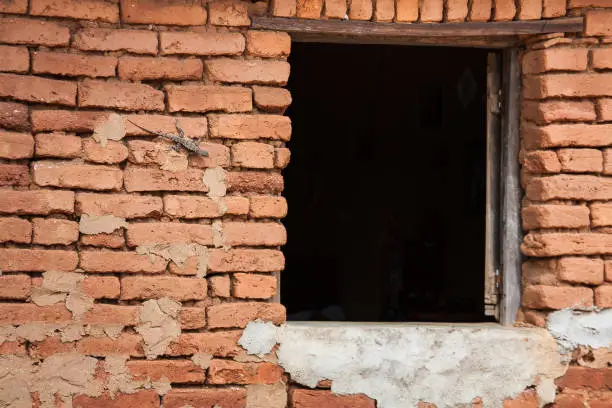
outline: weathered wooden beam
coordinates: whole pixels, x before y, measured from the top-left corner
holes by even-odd
[[[252,17],[251,28],[282,31],[292,33],[298,33],[343,36],[352,37],[378,37],[395,38],[418,37],[490,37],[528,35],[561,32],[582,32],[584,28],[583,17],[558,18],[549,20],[451,23],[429,24],[420,23],[412,24],[333,20],[313,20],[271,17]]]

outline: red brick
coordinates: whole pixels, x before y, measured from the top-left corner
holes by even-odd
[[[443,18],[443,10],[444,2],[441,0],[422,0],[420,7],[420,22],[441,22]]]
[[[350,20],[369,20],[372,18],[373,10],[373,5],[371,0],[351,0],[350,2],[348,15]]]
[[[0,130],[0,158],[13,159],[20,159],[32,157],[34,149],[34,140],[31,134],[23,133],[19,133]]]
[[[204,6],[198,2],[165,2],[162,7],[158,0],[120,0],[121,7],[122,21],[126,23],[147,24],[172,25],[179,25],[183,26],[194,25],[202,25],[206,24],[207,16],[206,10]]]
[[[7,97],[30,102],[56,104],[74,106],[76,102],[76,84],[68,81],[50,79],[33,76],[18,75],[12,74],[0,74],[0,96]]]
[[[163,396],[163,404],[164,408],[181,408],[191,406],[201,408],[212,408],[215,406],[226,408],[246,408],[246,390],[243,388],[232,387],[230,388],[208,388],[187,389],[189,388],[174,389]]]
[[[8,1],[4,1],[0,2],[0,13],[10,13],[23,14],[27,13],[28,5],[28,0],[10,0]]]
[[[517,397],[510,399],[504,399],[503,404],[503,408],[539,408],[538,396],[534,390],[527,390],[520,393]]]
[[[586,12],[585,17],[585,36],[608,36],[612,35],[612,10],[592,10]]]
[[[31,243],[32,227],[29,221],[14,217],[9,217],[5,218],[0,218],[0,242]]]
[[[523,57],[522,65],[524,74],[531,74],[552,71],[582,71],[586,70],[588,63],[588,49],[584,48],[552,48],[528,52]]]
[[[0,303],[0,324],[4,324],[21,325],[34,322],[57,323],[71,322],[73,316],[63,304],[59,304],[41,307],[31,303]]]
[[[155,361],[139,360],[129,361],[126,364],[133,378],[137,381],[147,381],[145,380],[158,381],[165,378],[172,383],[203,383],[206,377],[205,370],[191,361],[187,360],[159,360]]]
[[[266,111],[283,113],[287,107],[291,104],[292,100],[290,93],[288,90],[281,88],[258,86],[253,86],[253,94],[255,105],[261,110]]]
[[[164,297],[166,296],[179,301],[194,300],[201,300],[207,298],[207,280],[200,278],[194,278],[167,276],[145,277],[137,276],[139,277],[124,277],[121,281],[122,290],[121,295],[121,299],[127,300],[138,299],[152,299]]]
[[[233,165],[240,167],[262,169],[274,167],[274,147],[271,145],[263,143],[251,142],[240,142],[233,145],[231,148],[233,160]]]
[[[98,273],[108,273],[112,272],[131,273],[157,273],[162,272],[166,269],[167,261],[159,257],[150,257],[146,255],[140,255],[134,252],[108,251],[110,250],[88,251],[83,250],[80,254],[80,267],[87,272]]]
[[[118,278],[114,276],[88,276],[81,282],[81,290],[88,296],[95,299],[117,299],[120,295],[120,283]]]
[[[542,0],[519,0],[518,5],[518,16],[517,16],[519,20],[539,20],[542,16]]]
[[[30,356],[34,358],[41,359],[46,358],[55,354],[73,352],[75,351],[75,343],[71,342],[62,342],[59,335],[54,335],[52,336],[46,337],[43,341],[31,342],[29,346],[29,352]]]
[[[242,34],[238,33],[206,32],[201,33],[191,32],[160,32],[160,43],[161,53],[166,55],[171,54],[201,55],[207,56],[212,55],[241,55],[245,48],[245,40]]]
[[[13,248],[0,248],[0,269],[4,272],[25,271],[34,272],[51,270],[62,271],[71,271],[75,269],[78,263],[78,258],[77,253],[72,251],[56,250],[23,249]]]
[[[127,230],[127,242],[129,246],[133,246],[162,243],[195,243],[203,245],[211,245],[213,241],[212,234],[212,229],[210,225],[200,224],[188,224],[172,222],[151,222],[147,223],[134,223],[130,224]]]
[[[27,72],[29,69],[29,53],[27,47],[19,47],[0,45],[0,53],[3,57],[0,61],[0,71],[17,72]]]
[[[197,329],[202,328],[206,326],[206,312],[205,308],[201,307],[183,307],[180,312],[180,316],[179,316],[182,329],[184,330],[193,329]]]
[[[56,212],[69,214],[74,212],[74,192],[68,191],[44,190],[24,191],[0,190],[0,213],[19,214],[38,214],[45,215]]]
[[[111,77],[115,75],[115,68],[117,64],[117,58],[109,56],[104,56],[73,54],[57,52],[33,52],[32,69],[34,73],[53,74],[57,75],[70,76],[107,77]]]
[[[556,175],[545,177],[535,177],[531,179],[526,189],[526,194],[529,199],[542,201],[554,199],[565,199],[584,200],[588,201],[595,200],[608,200],[612,199],[612,181],[607,178],[587,175]]]
[[[395,16],[395,4],[394,0],[374,0],[374,11],[373,20],[381,22],[392,22]],[[467,3],[466,8],[467,10]]]
[[[591,101],[525,101],[523,107],[523,117],[528,120],[541,124],[546,124],[557,121],[592,121],[596,120],[597,116],[594,105]]]
[[[283,177],[277,173],[272,173],[252,171],[242,171],[240,172],[229,172],[227,178],[227,183],[229,191],[236,191],[253,192],[263,194],[273,194],[280,193],[284,187]]]
[[[598,118],[601,120],[607,121],[612,120],[612,98],[602,98],[604,99],[599,99],[597,102],[597,109],[599,113],[600,117]]]
[[[590,408],[611,408],[612,406],[612,394],[608,393],[606,395],[602,395],[598,398],[590,398],[588,404]]]
[[[230,158],[230,149],[226,146],[220,143],[200,143],[200,148],[207,151],[209,155],[208,157],[197,155],[191,155],[189,158],[189,165],[192,167],[202,168],[217,167],[229,167],[231,163]]]
[[[572,389],[590,389],[595,390],[612,388],[612,374],[609,369],[597,369],[575,366],[569,366],[564,376],[556,380],[556,385],[563,389],[567,388]]]
[[[60,219],[53,219],[35,218],[32,220],[33,232],[33,243],[45,245],[68,245],[77,241],[79,236],[78,223],[72,221]]]
[[[210,115],[210,121],[211,137],[216,138],[243,139],[257,139],[261,138],[288,141],[291,135],[291,121],[287,116],[259,114],[261,115],[238,114],[240,115]]]
[[[194,191],[207,192],[208,188],[203,183],[202,179],[203,175],[203,171],[198,169],[190,169],[183,171],[174,172],[151,168],[131,166],[129,165],[125,171],[125,187],[128,192],[141,191]]]
[[[463,22],[466,20],[468,13],[468,1],[464,0],[448,0],[446,3],[446,21],[451,22]]]
[[[4,275],[0,276],[0,299],[9,299],[13,300],[20,299],[26,299],[30,296],[31,290],[31,280],[30,276],[23,274],[16,275]]]
[[[241,331],[218,331],[214,332],[182,333],[177,343],[172,343],[169,347],[169,355],[173,356],[192,355],[198,353],[204,353],[219,357],[231,357],[237,355],[241,349],[237,344],[237,342],[241,335]]]
[[[123,182],[123,175],[121,169],[114,167],[97,165],[75,164],[69,162],[37,161],[32,164],[32,173],[34,182],[38,185],[43,186],[50,186],[66,188],[78,188],[94,190],[117,190],[121,189]]]
[[[608,308],[612,307],[612,285],[603,285],[595,288],[595,305],[600,308]],[[612,379],[611,377],[609,387],[612,388]],[[612,377],[612,375],[609,376]]]
[[[286,318],[285,309],[281,304],[275,303],[246,302],[242,303],[225,303],[211,306],[207,309],[208,323],[209,328],[213,329],[218,328],[244,328],[249,322],[257,319],[261,319],[267,321],[271,321],[276,324],[284,323]]]
[[[248,214],[248,198],[242,197],[225,197],[223,200],[227,209],[224,213],[219,203],[207,197],[184,195],[166,195],[164,198],[164,210],[166,214],[176,217],[192,219],[197,218],[214,218],[222,216],[223,214],[240,215]]]
[[[498,21],[509,21],[513,20],[516,14],[516,3],[512,0],[495,0],[495,6],[493,20]]]
[[[81,235],[80,242],[82,245],[86,245],[99,247],[118,248],[122,248],[125,244],[125,240],[123,230],[117,230],[110,234],[103,233],[91,235]]]
[[[590,285],[595,285],[603,283],[604,277],[604,265],[601,259],[595,259],[579,257],[562,257],[557,262],[556,269],[559,279],[567,282],[576,283],[582,283]]]
[[[124,56],[119,59],[118,72],[119,78],[127,80],[153,80],[158,79],[181,80],[199,80],[202,78],[203,68],[202,62],[197,59],[185,59],[156,57],[140,57]]]
[[[575,8],[594,7],[598,7],[607,8],[612,7],[612,2],[609,0],[569,0],[569,8]]]
[[[4,341],[0,347],[0,355],[9,355],[26,356],[27,354],[26,346],[25,342],[19,341]]]
[[[598,49],[592,49],[592,67],[596,69],[612,69],[612,48],[602,48]]]
[[[85,107],[107,107],[125,110],[164,110],[164,93],[148,85],[137,83],[126,83],[85,80],[79,84],[79,105]]]
[[[533,233],[528,234],[525,238],[521,248],[524,254],[528,256],[544,257],[566,255],[599,255],[612,254],[612,234],[600,233],[546,233],[545,234]]]
[[[84,156],[85,160],[97,163],[112,164],[120,163],[128,158],[128,148],[123,143],[116,141],[108,141],[106,146],[102,147],[102,145],[91,139],[84,139],[83,144]]]
[[[543,4],[542,15],[543,18],[548,18],[561,17],[565,16],[567,12],[566,5],[566,0],[543,0]]]
[[[612,203],[594,203],[590,205],[591,209],[591,220],[592,226],[597,227],[612,226]]]
[[[590,222],[588,207],[584,206],[560,205],[530,205],[522,209],[523,227],[526,230],[544,228],[576,228],[587,227]]]
[[[281,196],[250,196],[250,210],[249,215],[253,218],[282,218],[286,216],[287,212],[287,203],[285,198]]]
[[[29,113],[27,105],[17,103],[0,101],[0,126],[7,129],[26,130],[29,128]]]
[[[108,28],[86,28],[76,33],[74,37],[72,45],[77,49],[88,51],[125,51],[140,54],[156,54],[158,46],[157,35],[154,31]]]
[[[559,309],[575,307],[583,308],[593,306],[593,290],[585,287],[553,286],[529,286],[523,291],[522,303],[524,307],[539,309]]]
[[[177,112],[181,111],[194,112],[220,111],[231,112],[247,112],[252,110],[252,92],[250,88],[223,86],[197,85],[166,85],[166,89],[168,96],[168,107],[171,112]]]
[[[492,4],[492,0],[474,0],[472,2],[468,18],[468,21],[489,21],[491,18]]]
[[[233,249],[228,251],[221,249],[211,249],[209,252],[209,270],[212,272],[272,272],[281,271],[284,267],[284,257],[282,251],[267,249]]]
[[[584,408],[586,407],[582,400],[581,395],[564,394],[558,395],[555,401],[555,408]]]
[[[113,215],[124,218],[156,217],[162,214],[162,201],[160,197],[131,195],[127,194],[106,194],[78,193],[76,197],[77,213],[81,214],[96,215]]]
[[[396,22],[413,22],[418,19],[419,11],[419,4],[418,0],[396,0]]]
[[[217,385],[234,384],[246,385],[247,384],[272,384],[281,381],[283,372],[282,368],[277,365],[270,363],[244,363],[227,360],[213,359],[210,364],[208,375],[208,383]]]
[[[246,2],[233,0],[222,0],[222,1],[209,2],[209,23],[213,25],[222,26],[250,26],[250,20],[248,16],[248,5]]]
[[[93,308],[85,313],[82,318],[82,322],[85,324],[111,325],[132,326],[138,324],[140,312],[140,306],[123,306],[107,304],[94,304]]]
[[[30,5],[30,14],[42,16],[61,17],[65,17],[77,19],[92,20],[97,20],[109,22],[118,22],[119,18],[119,13],[118,6],[112,2],[101,0],[31,0]]]
[[[144,354],[142,348],[142,339],[140,335],[123,332],[117,339],[113,339],[106,337],[97,338],[95,337],[85,337],[78,341],[76,348],[79,353],[92,356],[127,355],[134,357],[142,357]]]
[[[290,150],[287,148],[276,148],[275,151],[275,166],[282,169],[286,167],[289,163],[290,159]]]
[[[218,297],[227,298],[231,296],[231,281],[229,276],[225,275],[215,275],[210,277],[209,276],[209,281],[212,292],[212,295]]]
[[[332,19],[343,19],[347,14],[347,0],[325,0],[325,6],[323,11],[325,17]]]
[[[531,99],[540,99],[556,97],[579,97],[602,96],[612,96],[612,73],[592,73],[570,73],[546,74],[526,77],[523,82],[523,92],[524,98]]]
[[[323,0],[297,0],[297,17],[305,19],[318,19],[320,18],[323,5]]]
[[[612,281],[612,260],[606,260],[604,264],[605,274],[605,280],[608,281]]]
[[[175,117],[151,114],[141,115],[130,114],[126,116],[126,134],[133,135],[153,137],[153,136],[132,124],[129,121],[133,122],[148,129],[160,132],[172,133],[176,133],[176,121],[178,120],[181,127],[187,137],[200,138],[207,136],[208,123],[206,117]]]
[[[233,296],[237,298],[252,299],[269,299],[276,293],[277,285],[277,280],[276,276],[270,275],[263,275],[246,273],[237,273],[232,275],[233,283]]]
[[[593,172],[598,173],[603,171],[603,155],[600,150],[592,149],[561,149],[557,152],[563,172],[577,173],[586,172]]]
[[[528,172],[537,174],[548,173],[559,173],[561,170],[561,165],[556,152],[548,150],[539,150],[535,151],[527,152],[522,158],[523,169]]]
[[[77,408],[124,408],[128,407],[149,408],[156,408],[160,407],[159,397],[154,390],[147,390],[143,391],[139,391],[132,394],[120,394],[110,397],[107,393],[99,397],[91,397],[83,394],[73,397],[72,405]]]
[[[362,394],[350,395],[338,395],[326,390],[292,389],[290,395],[292,408],[317,408],[324,407],[347,408],[375,408],[376,402]]]
[[[238,60],[226,58],[205,60],[206,76],[213,81],[232,83],[259,84],[267,84],[286,85],[289,75],[289,63],[285,61],[259,60]]]
[[[612,174],[612,149],[605,149],[603,152],[604,157],[604,161],[603,166],[604,168],[602,173],[607,175]]]
[[[245,222],[223,222],[223,231],[224,243],[233,246],[273,246],[284,245],[286,242],[286,231],[283,225],[279,223]]]
[[[296,16],[297,10],[297,0],[271,0],[271,11],[273,16],[280,17],[292,17]]]
[[[103,112],[83,111],[75,111],[57,110],[36,110],[32,111],[32,122],[34,131],[62,131],[85,132],[92,131],[97,123],[101,123],[108,117],[108,113]]]
[[[51,133],[37,134],[35,137],[35,155],[38,157],[49,157],[72,158],[80,157],[82,149],[82,141],[81,137],[73,135],[68,135],[61,132]]]
[[[28,186],[30,183],[29,169],[27,165],[9,164],[0,164],[0,186]]]
[[[526,147],[530,149],[539,148],[580,146],[595,147],[609,145],[612,141],[612,125],[604,124],[593,125],[585,124],[553,124],[539,127],[529,124],[525,124],[522,129]]]
[[[68,45],[70,38],[70,33],[68,28],[60,24],[51,22],[26,18],[2,18],[0,26],[0,42],[4,43],[15,44],[54,46]]]
[[[187,166],[187,154],[184,152],[175,153],[170,147],[171,142],[162,138],[155,141],[137,140],[132,140],[128,141],[128,146],[129,154],[128,159],[130,163],[139,164],[153,164],[157,165],[164,170],[176,170]],[[176,168],[172,168],[176,164]]]

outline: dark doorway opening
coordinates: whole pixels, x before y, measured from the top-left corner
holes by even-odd
[[[487,50],[459,48],[292,43],[291,74],[288,86],[294,100],[287,114],[292,118],[291,162],[284,174],[289,213],[285,221],[289,239],[285,248],[286,268],[281,277],[281,301],[287,308],[289,320],[481,322],[493,320],[484,313],[485,216],[486,208],[486,106]]]

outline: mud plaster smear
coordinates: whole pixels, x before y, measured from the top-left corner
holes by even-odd
[[[314,388],[319,380],[327,379],[332,381],[332,391],[339,394],[364,393],[376,400],[379,408],[395,408],[416,407],[419,401],[433,403],[439,408],[454,407],[460,404],[469,404],[476,396],[482,399],[484,407],[501,407],[504,399],[515,397],[529,386],[539,385],[538,394],[543,405],[554,397],[553,379],[563,375],[567,368],[556,341],[546,330],[495,326],[478,327],[458,326],[402,326],[378,325],[372,326],[293,324],[275,327],[272,323],[250,322],[239,342],[250,354],[264,354],[270,352],[275,344],[279,344],[277,355],[280,364],[291,376],[293,381]]]

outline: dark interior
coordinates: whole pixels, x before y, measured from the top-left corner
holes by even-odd
[[[281,301],[287,308],[288,320],[477,322],[490,320],[484,313],[485,188],[486,140],[486,50],[459,48],[293,43],[290,60],[291,74],[288,86],[294,100],[287,114],[292,118],[291,162],[284,174],[289,213],[285,221],[289,239],[285,248],[286,268],[281,275]]]

